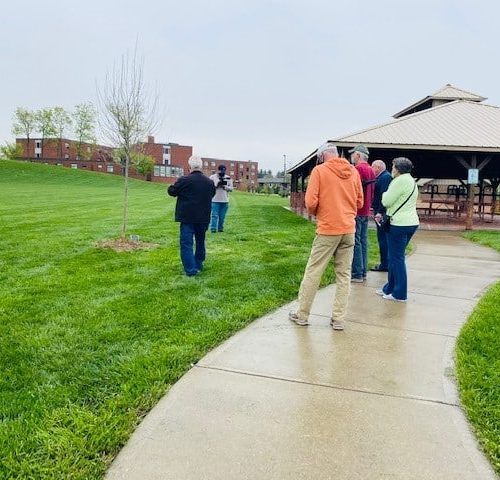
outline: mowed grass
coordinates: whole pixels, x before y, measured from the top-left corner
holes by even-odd
[[[115,176],[18,162],[0,161],[0,406],[0,479],[99,479],[141,419],[178,378],[205,353],[256,318],[296,297],[316,227],[283,208],[288,201],[279,197],[232,193],[225,234],[208,235],[206,268],[198,278],[184,277],[178,254],[178,225],[173,220],[175,200],[166,196],[166,185],[131,180],[129,233],[139,234],[143,241],[160,244],[155,250],[126,253],[97,249],[94,242],[118,236],[121,225],[122,178]],[[376,242],[371,231],[371,263],[376,263]],[[323,279],[323,285],[334,279],[330,268]]]
[[[496,282],[481,299],[461,331],[456,345],[456,366],[461,400],[467,415],[474,428],[478,439],[497,473],[500,474],[500,282]],[[493,248],[500,252],[500,232],[475,231],[464,233],[465,237],[471,240]]]

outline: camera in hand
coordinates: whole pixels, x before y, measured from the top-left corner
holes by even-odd
[[[218,174],[219,180],[217,186],[217,188],[222,188],[227,185],[227,181],[225,179],[225,175],[223,172],[219,172]]]

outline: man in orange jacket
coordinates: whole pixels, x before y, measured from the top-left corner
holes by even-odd
[[[318,165],[312,170],[305,197],[305,203],[308,213],[316,217],[317,225],[316,234],[299,292],[299,306],[297,312],[290,312],[289,319],[298,325],[307,326],[311,307],[323,273],[329,262],[333,256],[336,275],[336,291],[330,324],[334,330],[343,330],[350,289],[351,269],[354,245],[355,221],[358,209],[362,207],[364,199],[360,176],[354,167],[345,159],[339,158],[336,146],[328,142],[317,150]]]

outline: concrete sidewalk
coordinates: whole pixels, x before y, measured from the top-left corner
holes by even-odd
[[[334,332],[328,326],[334,285],[324,289],[317,294],[310,327],[297,327],[286,319],[292,303],[256,321],[206,356],[179,381],[146,418],[117,458],[108,473],[107,479],[170,479],[174,480],[223,479],[351,480],[367,479],[484,480],[497,478],[477,447],[461,411],[452,377],[454,338],[486,287],[500,277],[500,256],[492,250],[469,243],[456,234],[441,232],[418,232],[415,238],[416,251],[409,259],[409,299],[407,304],[386,301],[373,292],[384,283],[385,273],[370,273],[366,284],[352,286],[348,321],[345,332]]]

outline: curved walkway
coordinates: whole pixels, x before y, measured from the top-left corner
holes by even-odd
[[[408,304],[394,303],[374,295],[374,289],[383,283],[384,273],[370,273],[366,285],[353,285],[347,326],[345,332],[333,332],[328,325],[333,285],[318,292],[309,327],[299,327],[287,321],[287,313],[295,304],[287,305],[256,321],[206,356],[179,381],[146,418],[117,458],[108,473],[107,479],[173,479],[177,480],[220,479],[339,479],[486,480],[496,478],[477,446],[460,409],[453,381],[453,351],[456,335],[486,287],[500,277],[500,256],[492,250],[472,244],[453,233],[420,231],[415,238],[416,250],[408,260],[410,289]]]

